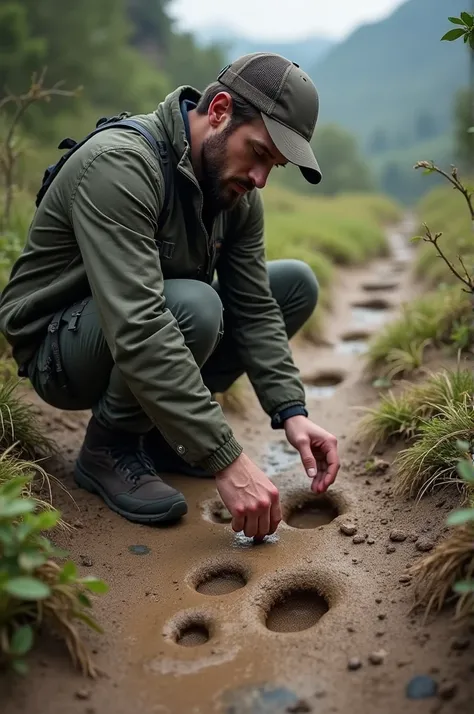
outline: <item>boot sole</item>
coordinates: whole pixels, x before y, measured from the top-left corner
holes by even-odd
[[[117,506],[100,486],[84,472],[77,463],[74,468],[74,479],[76,484],[89,492],[100,496],[110,509],[130,521],[138,523],[157,523],[174,522],[178,520],[187,513],[188,509],[187,504],[183,496],[175,498],[177,499],[166,512],[158,514],[139,514],[126,511]]]

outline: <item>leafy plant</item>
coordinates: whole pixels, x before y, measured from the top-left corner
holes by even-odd
[[[102,630],[88,611],[93,607],[88,593],[105,593],[109,589],[104,582],[94,577],[79,578],[75,564],[69,560],[61,567],[52,558],[64,558],[68,553],[56,548],[43,534],[56,527],[60,519],[59,511],[53,509],[38,511],[38,505],[34,498],[24,495],[32,481],[32,465],[12,458],[7,464],[9,475],[13,472],[15,476],[0,482],[0,665],[12,667],[19,675],[27,672],[26,656],[33,647],[37,633],[44,626],[52,628],[65,641],[74,663],[82,668],[84,673],[94,676],[96,671],[77,629],[76,622],[81,621],[98,632]]]
[[[446,41],[454,41],[463,38],[464,43],[469,43],[471,49],[474,49],[474,15],[468,12],[461,12],[459,17],[449,17],[448,20],[453,24],[457,26],[455,29],[451,29],[442,36],[441,40]]]

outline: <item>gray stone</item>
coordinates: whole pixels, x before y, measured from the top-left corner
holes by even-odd
[[[437,681],[426,675],[419,675],[412,678],[407,685],[406,690],[406,697],[410,699],[423,699],[436,696],[438,689]]]

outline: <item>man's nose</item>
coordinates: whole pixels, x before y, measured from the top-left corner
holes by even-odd
[[[265,187],[270,171],[270,170],[264,167],[255,167],[248,173],[249,179],[253,183],[256,188],[262,189]]]

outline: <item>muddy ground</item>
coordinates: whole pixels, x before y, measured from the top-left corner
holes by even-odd
[[[213,481],[169,475],[169,480],[186,495],[190,511],[178,526],[160,528],[132,524],[108,510],[98,498],[74,487],[71,471],[89,414],[66,414],[45,408],[31,395],[45,425],[60,445],[65,459],[56,471],[71,495],[56,488],[56,504],[76,530],[57,538],[58,544],[67,547],[85,575],[93,573],[110,583],[110,594],[97,599],[95,609],[106,635],[85,634],[103,675],[93,682],[74,671],[62,644],[45,640],[32,658],[32,672],[26,685],[0,680],[1,714],[212,714],[281,714],[288,712],[342,713],[351,708],[356,714],[465,713],[474,711],[474,630],[454,624],[450,610],[424,623],[421,613],[412,611],[413,592],[405,570],[443,535],[445,516],[457,503],[455,495],[444,491],[417,504],[393,495],[392,466],[394,447],[375,454],[384,462],[374,472],[367,472],[368,451],[355,434],[360,408],[376,404],[377,392],[362,370],[365,339],[396,314],[401,302],[413,295],[406,236],[409,224],[390,232],[392,255],[358,270],[340,271],[335,289],[336,306],[326,326],[327,344],[317,347],[294,341],[294,354],[308,388],[310,417],[338,437],[343,464],[337,480],[324,499],[312,499],[308,482],[295,451],[285,443],[281,432],[274,432],[255,399],[244,417],[229,415],[238,439],[280,488],[285,518],[275,535],[258,547],[240,534],[234,534],[220,507]],[[417,676],[425,676],[428,698],[409,699],[406,686]],[[376,299],[370,310],[353,304]],[[447,363],[438,356],[431,366]]]

